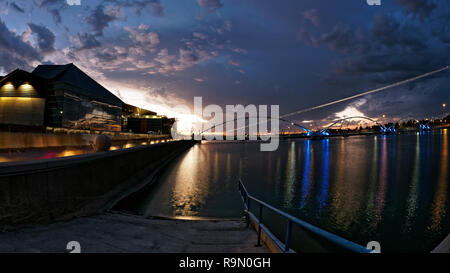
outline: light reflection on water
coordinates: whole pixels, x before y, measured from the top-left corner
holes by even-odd
[[[450,232],[450,218],[446,212],[449,208],[448,137],[447,131],[432,133],[390,136],[337,138],[319,141],[307,140],[282,141],[277,152],[260,153],[258,143],[226,143],[218,144],[206,143],[195,146],[172,163],[161,177],[159,182],[148,194],[140,209],[145,215],[219,217],[238,217],[242,215],[241,202],[237,193],[237,181],[241,177],[251,194],[307,221],[344,237],[363,244],[373,240],[380,241],[386,251],[429,251]]]

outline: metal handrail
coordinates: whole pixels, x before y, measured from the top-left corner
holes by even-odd
[[[282,251],[286,253],[291,251],[290,245],[292,234],[292,224],[295,224],[316,235],[348,251],[356,253],[371,253],[372,250],[360,245],[340,237],[336,235],[314,226],[274,207],[250,195],[241,180],[239,180],[239,191],[245,208],[247,220],[247,226],[250,226],[250,217],[258,221],[258,237],[257,246],[261,245],[261,231],[264,230],[267,235],[273,240],[280,249]],[[284,246],[280,241],[262,222],[263,208],[266,208],[287,219],[288,221],[286,228],[286,234]],[[257,218],[250,210],[251,200],[255,202],[259,205],[259,215]]]

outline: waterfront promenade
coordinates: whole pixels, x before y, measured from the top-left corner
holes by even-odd
[[[270,251],[264,246],[255,248],[256,234],[254,230],[246,227],[245,221],[240,219],[228,220],[182,220],[160,219],[148,219],[138,216],[108,213],[103,215],[81,218],[66,222],[62,222],[44,226],[23,229],[16,231],[0,233],[0,253],[67,253],[66,246],[69,241],[79,241],[82,253],[266,253]]]

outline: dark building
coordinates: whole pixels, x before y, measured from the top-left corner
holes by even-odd
[[[172,126],[176,119],[169,119],[164,116],[158,116],[157,113],[144,109],[130,105],[124,103],[122,111],[123,115],[123,130],[129,132],[137,133],[141,133],[148,134],[146,133],[163,134],[170,134]]]
[[[77,129],[94,130],[121,131],[122,101],[71,63],[67,65],[40,65],[31,73],[44,79],[48,82],[47,91],[46,116],[48,117],[46,125],[51,127]]]
[[[22,70],[16,70],[8,75],[0,79],[0,129],[4,130],[19,131],[29,130],[38,131],[45,125],[45,112],[47,92],[46,83],[40,78],[32,74]]]
[[[61,128],[77,130],[126,132],[141,133],[170,134],[172,125],[176,121],[163,116],[158,116],[155,112],[137,107],[124,103],[118,98],[71,63],[66,65],[40,65],[31,73],[21,70],[16,70],[4,77],[0,77],[0,130],[13,131],[42,131],[46,128]]]
[[[17,70],[0,79],[0,128],[10,130],[24,130],[36,128],[52,127],[59,128],[92,130],[121,131],[122,121],[122,101],[79,69],[73,64],[66,65],[40,65],[31,73],[21,70]]]

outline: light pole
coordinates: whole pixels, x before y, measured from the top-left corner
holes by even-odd
[[[447,104],[445,103],[442,104],[443,112],[444,116],[443,119],[446,119],[448,115],[446,111]]]

